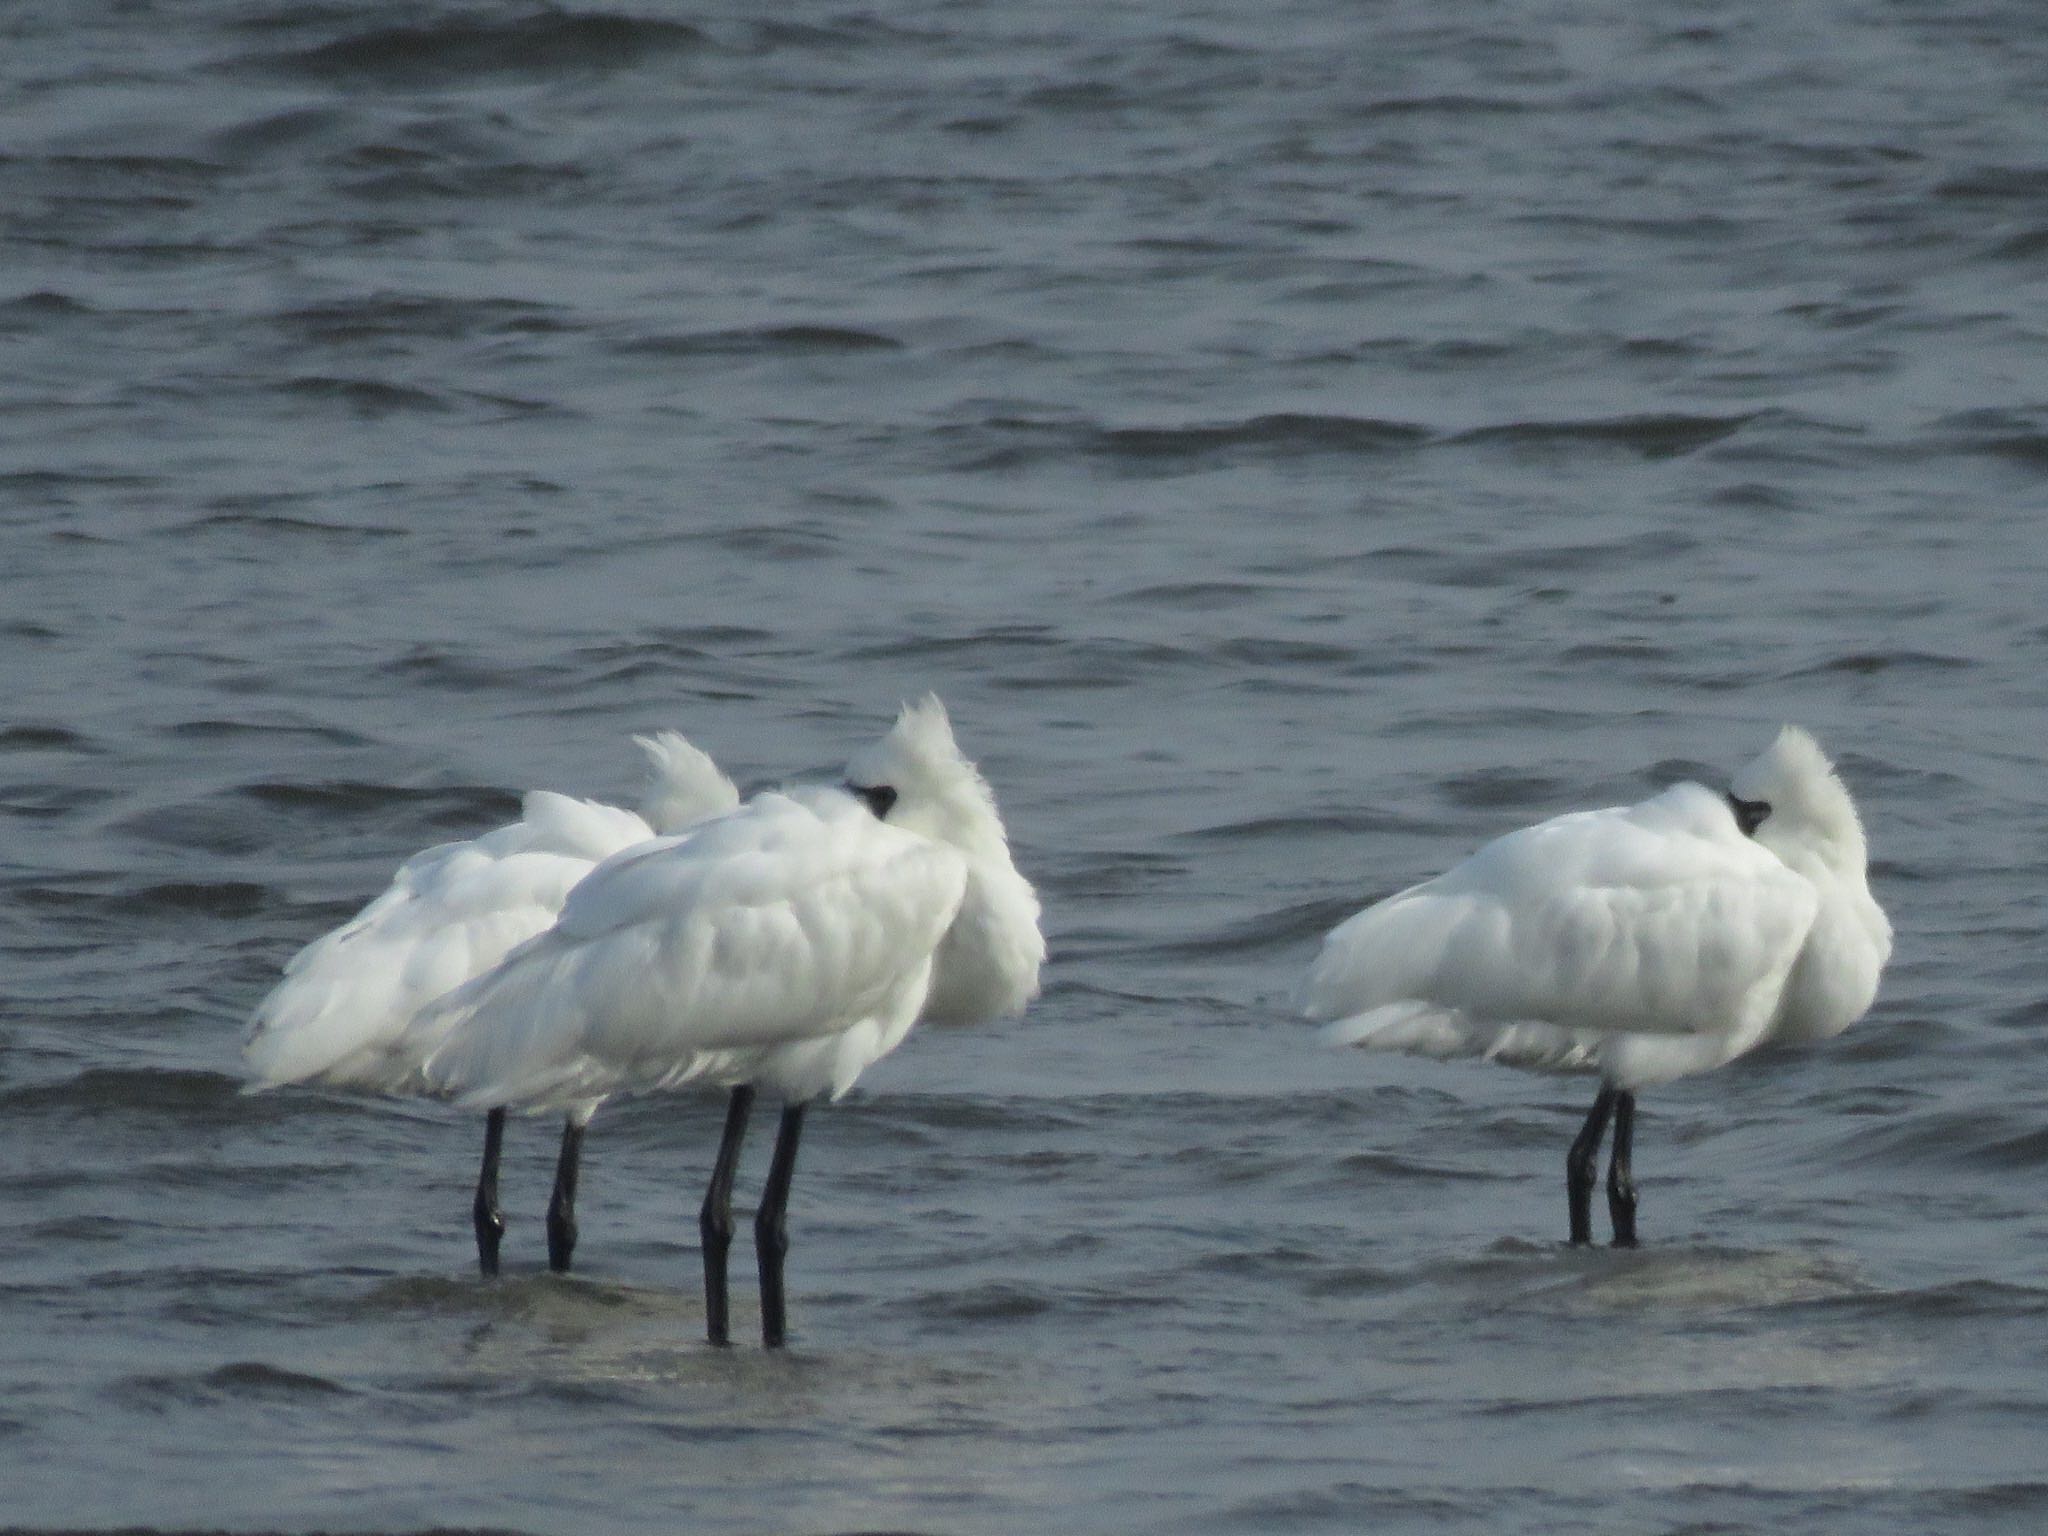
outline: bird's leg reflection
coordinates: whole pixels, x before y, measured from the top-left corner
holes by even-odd
[[[752,1087],[743,1084],[732,1089],[718,1153],[699,1219],[705,1274],[707,1337],[714,1346],[729,1343],[729,1316],[727,1282],[727,1259],[733,1231],[731,1198],[738,1157],[754,1095]]]
[[[1567,1176],[1570,1213],[1570,1240],[1574,1245],[1591,1242],[1591,1194],[1597,1182],[1598,1154],[1618,1092],[1611,1084],[1604,1083],[1567,1157]]]
[[[499,1207],[498,1173],[506,1110],[501,1107],[490,1110],[487,1119],[484,1152],[473,1207],[473,1220],[481,1272],[486,1278],[499,1273],[499,1245],[506,1227]]]
[[[547,1214],[546,1227],[550,1269],[558,1274],[569,1271],[577,1236],[574,1208],[585,1125],[571,1117],[565,1120],[553,1189]]]
[[[772,1348],[784,1344],[786,1329],[784,1286],[784,1260],[788,1246],[785,1212],[806,1104],[799,1102],[784,1106],[768,1177],[756,1218],[755,1231],[760,1278],[764,1346]]]
[[[1634,1099],[1633,1093],[1625,1090],[1615,1093],[1613,1137],[1608,1171],[1607,1192],[1614,1246],[1633,1247],[1637,1245],[1635,1217],[1637,1200],[1631,1169]]]

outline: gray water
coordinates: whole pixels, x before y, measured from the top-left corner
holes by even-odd
[[[13,0],[0,11],[0,810],[0,1225],[0,1526],[621,1532],[2039,1532],[2048,1515],[2045,683],[2048,666],[2048,31],[2020,0],[1195,4],[1026,0],[722,10],[494,0]],[[792,1348],[704,1346],[694,1223],[720,1106],[688,1096],[609,1108],[588,1143],[577,1274],[546,1275],[540,1229],[554,1129],[518,1121],[507,1141],[508,1274],[477,1279],[467,1227],[475,1117],[304,1091],[238,1095],[240,1024],[290,953],[359,906],[415,848],[497,825],[527,787],[629,796],[633,730],[682,727],[749,785],[831,771],[924,688],[946,697],[1047,903],[1047,991],[1025,1020],[921,1033],[809,1126],[791,1209]],[[1285,1004],[1321,933],[1345,914],[1528,820],[1729,773],[1789,718],[1816,730],[1861,800],[1899,947],[1876,1010],[1845,1038],[1646,1094],[1637,1139],[1644,1248],[1567,1249],[1561,1157],[1591,1094],[1585,1082],[1321,1051]]]

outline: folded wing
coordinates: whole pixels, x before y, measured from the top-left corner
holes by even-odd
[[[393,1050],[418,1009],[494,965],[510,950],[551,924],[574,885],[608,855],[652,836],[651,827],[634,813],[541,790],[526,796],[521,820],[473,840],[428,848],[402,865],[388,888],[345,925],[310,944],[287,964],[283,979],[255,1010],[244,1057],[258,1087],[313,1080],[332,1086],[393,1090],[404,1086],[411,1067]]]
[[[575,890],[555,926],[511,954],[497,969],[427,1010],[416,1026],[430,1084],[474,1103],[536,1105],[677,1082],[714,1056],[811,1040],[914,1016],[930,983],[932,957],[959,910],[966,883],[966,861],[952,848],[878,822],[858,801],[835,791],[803,796],[767,794],[684,840],[659,839],[606,861]]]
[[[1542,1070],[1600,1070],[1633,1086],[1707,1068],[1755,1045],[1768,1029],[1819,906],[1813,885],[1738,832],[1724,807],[1697,785],[1681,785],[1637,806],[1560,817],[1497,840],[1451,871],[1368,908],[1331,932],[1301,991],[1302,1008],[1336,1042],[1440,1056],[1480,1055]]]

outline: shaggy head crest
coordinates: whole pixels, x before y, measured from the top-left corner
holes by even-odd
[[[890,731],[878,742],[855,755],[847,767],[847,784],[870,799],[878,792],[893,791],[880,814],[892,824],[966,847],[985,840],[991,830],[998,841],[1002,834],[993,796],[977,769],[959,752],[946,709],[936,695],[930,694],[904,706]]]
[[[673,833],[736,808],[740,800],[737,789],[710,757],[677,731],[663,730],[648,736],[635,736],[633,740],[649,760],[649,780],[640,807],[643,817],[659,836]]]
[[[1731,794],[1740,801],[1769,806],[1769,813],[1756,832],[1758,842],[1777,851],[1795,841],[1825,855],[1833,853],[1860,863],[1864,855],[1864,838],[1854,803],[1829,759],[1809,732],[1788,723],[1768,749],[1736,773],[1731,782]]]

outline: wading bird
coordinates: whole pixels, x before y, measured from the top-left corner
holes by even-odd
[[[1615,1244],[1637,1241],[1631,1155],[1636,1090],[1717,1067],[1766,1042],[1819,1040],[1839,1033],[1871,1007],[1892,940],[1889,922],[1868,888],[1865,836],[1850,795],[1809,733],[1787,725],[1769,749],[1737,773],[1726,797],[1686,782],[1633,806],[1565,815],[1501,837],[1449,871],[1370,906],[1330,932],[1302,987],[1298,1002],[1331,1043],[1444,1058],[1474,1056],[1534,1070],[1598,1074],[1602,1086],[1566,1161],[1571,1241],[1588,1242],[1599,1148],[1611,1117],[1615,1131],[1606,1189]]]
[[[511,949],[551,925],[573,887],[605,857],[658,836],[675,834],[738,805],[739,793],[711,759],[676,732],[634,738],[649,760],[650,781],[638,813],[539,790],[524,797],[521,820],[474,839],[430,847],[401,865],[389,888],[344,925],[306,946],[286,965],[284,978],[256,1009],[244,1048],[252,1091],[294,1083],[404,1094],[424,1091],[418,1060],[405,1049],[406,1030],[421,1009],[497,964]],[[546,1224],[550,1264],[558,1273],[568,1270],[576,1238],[574,1206],[583,1135],[601,1094],[568,1105]],[[504,1222],[498,1203],[498,1174],[505,1110],[491,1105],[473,1214],[480,1266],[486,1275],[497,1273]]]
[[[723,1132],[701,1213],[708,1338],[729,1342],[727,1263],[735,1166],[756,1090],[777,1093],[785,1103],[755,1226],[764,1344],[785,1342],[786,1204],[806,1107],[819,1094],[841,1095],[921,1019],[967,1022],[1019,1012],[1036,993],[1044,951],[1035,892],[1014,866],[993,792],[956,745],[944,706],[933,696],[905,708],[888,734],[849,763],[845,786],[764,793],[683,840],[662,839],[611,858],[574,890],[554,926],[419,1017],[413,1035],[429,1081],[467,1104],[551,1108],[621,1091],[654,1091],[707,1082],[729,1091]]]

